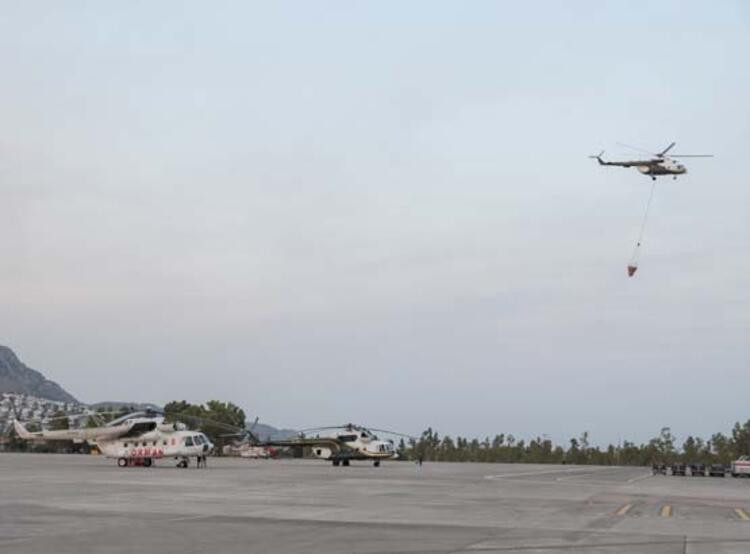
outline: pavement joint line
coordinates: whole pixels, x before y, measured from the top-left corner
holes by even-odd
[[[673,512],[672,507],[671,505],[663,505],[660,511],[660,516],[666,518],[671,517]]]
[[[740,508],[735,508],[734,511],[737,516],[741,519],[745,521],[750,521],[750,516],[744,509]]]
[[[631,502],[630,504],[626,504],[621,507],[617,510],[616,515],[621,516],[622,516],[626,515],[633,505]]]
[[[168,523],[187,521],[193,520],[204,519],[212,516],[204,514],[198,514],[200,515],[195,515],[178,517],[167,520]]]

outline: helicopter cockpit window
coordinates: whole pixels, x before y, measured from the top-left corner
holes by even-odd
[[[192,446],[194,445],[192,437],[188,436],[189,437],[185,437],[185,446]]]

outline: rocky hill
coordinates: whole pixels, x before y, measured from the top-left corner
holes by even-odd
[[[20,361],[16,355],[10,348],[0,345],[0,392],[16,393],[39,397],[60,402],[77,403],[76,399],[55,382],[49,380],[40,372],[28,367]]]

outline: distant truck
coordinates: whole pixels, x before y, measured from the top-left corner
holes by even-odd
[[[750,476],[750,458],[747,456],[742,456],[737,460],[732,462],[731,467],[731,476],[736,477],[744,476],[746,477]]]

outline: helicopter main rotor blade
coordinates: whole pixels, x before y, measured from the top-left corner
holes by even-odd
[[[626,144],[621,142],[617,142],[618,145],[626,147],[639,152],[647,154],[651,156],[656,156],[659,155],[655,153],[641,148]]]
[[[254,421],[248,430],[248,431],[252,433],[252,432],[255,428],[257,425],[259,421],[259,416],[256,416],[255,420]]]
[[[353,428],[357,426],[346,424],[348,425],[343,425],[327,426],[307,428],[298,430],[297,431],[301,433],[309,432],[314,431],[318,431],[338,429],[345,429],[349,427]]]
[[[188,420],[196,421],[207,424],[226,429],[227,430],[242,433],[246,432],[244,428],[226,423],[202,417],[178,412],[166,412],[165,415],[174,417],[178,419],[182,418]]]
[[[381,433],[391,434],[392,435],[399,436],[411,439],[416,439],[417,437],[407,434],[393,431],[389,430],[373,428],[368,428],[369,430]]]
[[[88,412],[82,413],[40,418],[32,418],[25,421],[28,422],[42,422],[53,421],[63,419],[68,419],[72,420],[86,418],[95,418],[101,415],[107,415],[120,414],[123,412],[117,411],[106,411],[104,412]],[[15,407],[13,407],[15,413]],[[16,419],[21,420],[17,417]]]
[[[704,154],[674,154],[669,156],[671,158],[690,158],[709,157],[714,157],[714,155]]]
[[[669,146],[659,153],[657,155],[660,157],[664,157],[668,151],[672,149],[675,146],[676,142],[672,142]]]

